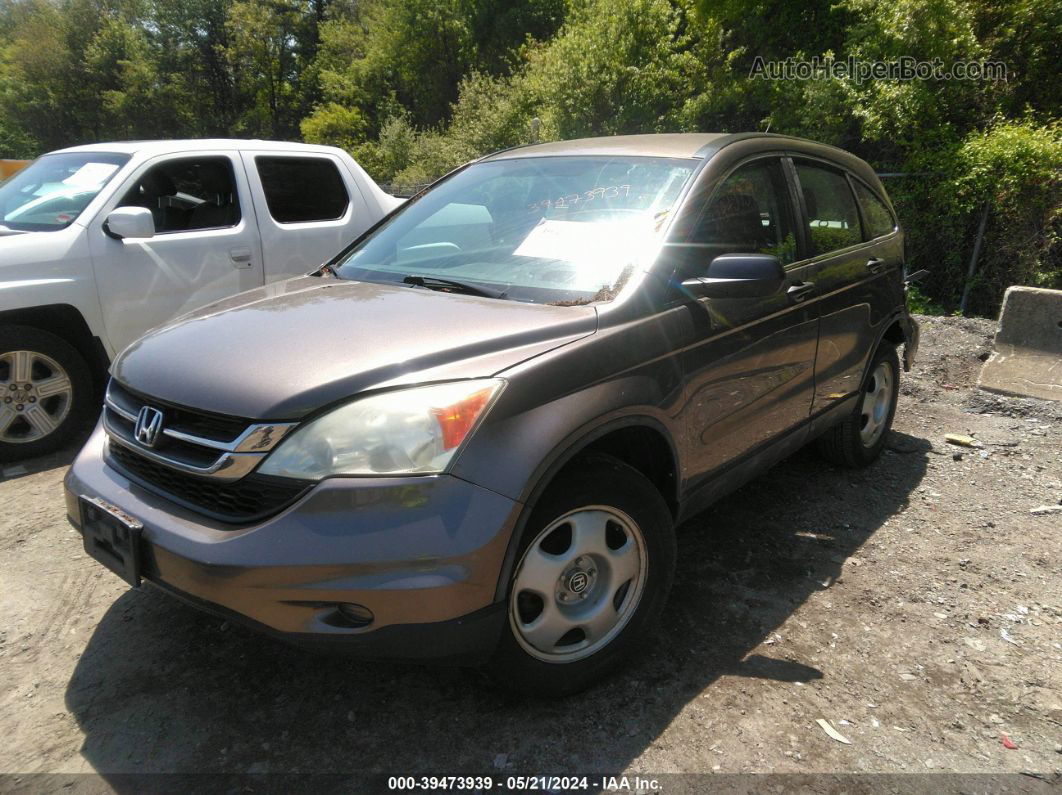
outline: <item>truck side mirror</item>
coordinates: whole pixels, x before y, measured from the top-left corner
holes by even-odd
[[[780,290],[785,280],[785,271],[778,258],[772,255],[756,253],[743,254],[726,254],[715,257],[710,263],[704,276],[687,279],[681,285],[690,293],[699,297],[735,299],[768,297]]]
[[[128,206],[116,208],[109,213],[103,226],[104,230],[110,237],[121,240],[127,238],[151,238],[155,235],[154,219],[150,210],[143,207]]]

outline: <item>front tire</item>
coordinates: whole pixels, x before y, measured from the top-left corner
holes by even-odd
[[[36,328],[20,326],[0,326],[0,462],[22,460],[50,453],[73,441],[93,417],[95,404],[93,381],[88,364],[77,350],[58,336]]]
[[[496,680],[507,687],[534,696],[559,696],[579,691],[606,674],[643,647],[664,606],[674,574],[676,548],[671,513],[657,489],[640,472],[612,457],[594,456],[566,468],[538,501],[528,522],[520,546],[507,597],[507,624],[489,669]]]
[[[882,343],[872,359],[869,370],[854,411],[843,422],[824,433],[817,441],[817,450],[826,460],[838,466],[849,468],[863,468],[877,460],[883,449],[894,419],[898,398],[900,368],[896,348],[888,343]]]

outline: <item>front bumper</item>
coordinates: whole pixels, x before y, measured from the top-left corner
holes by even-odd
[[[68,517],[80,529],[79,495],[96,497],[115,505],[143,523],[142,574],[145,580],[197,606],[302,645],[342,650],[369,657],[415,659],[480,659],[493,649],[505,620],[503,604],[494,602],[503,559],[521,504],[456,477],[333,478],[322,481],[282,513],[252,525],[227,525],[187,510],[133,483],[105,462],[106,436],[98,426],[70,469],[65,481]],[[347,603],[369,608],[374,619],[367,627],[351,627],[337,607]]]

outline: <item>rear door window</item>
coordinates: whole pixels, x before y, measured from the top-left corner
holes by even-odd
[[[795,165],[807,215],[808,235],[811,256],[817,256],[848,247],[862,242],[862,234],[856,202],[844,173],[820,164],[797,160]]]
[[[874,193],[859,181],[853,180],[855,188],[863,213],[867,228],[865,236],[868,240],[890,234],[895,229],[896,223],[892,213],[884,202]]]
[[[343,217],[349,204],[349,197],[336,165],[332,160],[321,157],[255,156],[255,162],[262,185],[270,215],[279,223],[300,223],[337,220]]]

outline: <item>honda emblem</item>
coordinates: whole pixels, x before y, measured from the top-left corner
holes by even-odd
[[[150,448],[154,446],[162,429],[163,421],[163,415],[160,410],[145,405],[139,411],[134,428],[134,435],[138,443]]]

